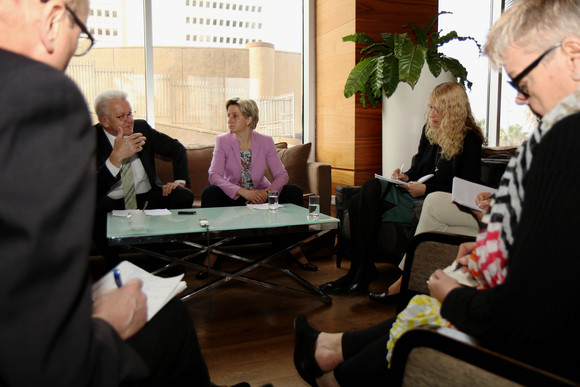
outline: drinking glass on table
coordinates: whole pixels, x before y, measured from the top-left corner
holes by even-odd
[[[320,199],[319,195],[313,195],[309,196],[309,216],[316,218],[318,218],[320,213]]]
[[[278,208],[278,195],[279,197],[278,191],[274,190],[270,190],[268,193],[268,208],[269,208],[271,212],[277,212]]]

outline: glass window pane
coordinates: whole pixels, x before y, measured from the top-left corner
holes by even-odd
[[[501,93],[501,106],[499,144],[501,146],[519,146],[536,125],[537,119],[527,105],[517,105],[515,102],[517,93],[515,89],[507,83],[509,77],[504,70],[502,74]]]
[[[136,118],[146,118],[145,93],[143,14],[143,2],[139,0],[101,0],[91,2],[91,8],[87,22],[88,29],[94,34],[95,46],[84,56],[72,58],[66,72],[79,86],[87,101],[94,123],[98,122],[93,107],[94,98],[102,91],[108,89],[122,89],[128,93]]]
[[[482,48],[491,23],[491,0],[470,1],[458,0],[439,0],[439,10],[452,12],[452,14],[440,15],[438,22],[439,30],[443,30],[442,35],[451,31],[456,31],[459,36],[469,36],[475,38]],[[488,76],[489,67],[487,58],[479,55],[476,45],[467,41],[449,43],[443,46],[440,51],[449,56],[458,59],[466,68],[468,72],[468,78],[473,84],[471,90],[467,90],[475,119],[481,126],[486,131]]]
[[[302,139],[302,0],[244,0],[243,4],[222,7],[213,2],[205,2],[209,7],[200,8],[186,7],[179,3],[165,2],[152,2],[155,81],[155,115],[157,128],[186,143],[214,143],[215,135],[228,131],[225,103],[229,98],[237,96],[255,99],[260,109],[260,119],[257,130],[274,137],[276,141],[286,141],[290,143],[300,143]],[[175,25],[184,17],[205,19],[207,23]],[[188,35],[206,38],[187,40]],[[247,46],[242,43],[255,42]]]
[[[213,143],[216,134],[227,131],[225,101],[234,96],[248,97],[256,100],[260,108],[258,131],[271,135],[278,141],[302,143],[302,0],[243,0],[233,5],[209,1],[150,1],[152,6],[155,128],[179,139],[184,144]],[[66,72],[79,84],[90,106],[98,92],[112,88],[122,89],[128,92],[137,118],[146,118],[143,0],[93,0],[91,4],[90,16],[86,24],[90,30],[95,32],[96,44],[86,56],[73,58]]]

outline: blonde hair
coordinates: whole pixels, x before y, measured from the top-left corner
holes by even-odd
[[[448,82],[436,86],[432,91],[430,97],[431,104],[439,113],[441,117],[441,122],[438,128],[432,125],[429,115],[429,108],[427,112],[427,123],[426,136],[430,143],[439,145],[442,149],[441,153],[443,158],[449,160],[458,154],[463,150],[463,144],[465,136],[470,130],[475,132],[484,144],[485,140],[481,129],[475,122],[471,109],[470,103],[464,88],[460,83],[454,82]]]
[[[238,97],[234,97],[226,102],[226,110],[232,105],[237,105],[245,118],[252,117],[252,121],[249,126],[252,130],[255,129],[259,120],[259,110],[257,105],[255,101],[251,99],[240,98]]]
[[[499,67],[503,64],[502,56],[507,48],[514,45],[539,51],[543,51],[555,43],[561,42],[568,36],[580,37],[580,0],[520,0],[515,2],[490,29],[484,51],[494,66]]]

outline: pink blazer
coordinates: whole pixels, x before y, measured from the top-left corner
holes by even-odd
[[[241,160],[239,144],[234,133],[228,132],[216,136],[216,142],[210,167],[208,172],[210,184],[218,186],[231,198],[235,200],[238,198],[237,191],[241,188],[238,185],[241,175]],[[272,137],[252,131],[252,140],[251,175],[256,189],[261,190],[268,189],[281,191],[283,186],[288,183],[289,177],[283,165],[278,156]],[[270,182],[265,176],[266,166],[270,168],[274,181]]]

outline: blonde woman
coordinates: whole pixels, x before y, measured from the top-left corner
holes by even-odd
[[[302,188],[294,184],[288,184],[289,176],[277,153],[272,137],[255,132],[259,119],[259,110],[255,100],[235,97],[226,102],[229,132],[216,136],[216,142],[209,171],[209,179],[210,185],[205,188],[202,194],[202,207],[242,206],[248,204],[261,204],[267,201],[268,191],[275,190],[279,192],[279,203],[291,203],[301,206],[303,198]],[[307,260],[300,247],[289,252],[302,269],[315,272],[318,268]],[[214,254],[210,256],[203,265],[218,266],[219,262]],[[204,279],[209,277],[209,272],[201,271],[196,275],[196,279]],[[267,166],[272,173],[273,180],[271,183],[265,176]]]
[[[405,172],[398,169],[393,171],[392,178],[410,183],[394,187],[384,180],[376,179],[367,180],[363,185],[361,192],[354,196],[350,202],[348,212],[350,221],[351,239],[353,245],[349,272],[337,280],[321,285],[320,289],[325,292],[335,294],[359,294],[367,291],[369,283],[373,280],[377,273],[374,263],[376,257],[381,255],[377,242],[381,221],[412,222],[412,207],[404,208],[400,205],[396,206],[390,201],[390,194],[398,194],[399,202],[420,199],[432,192],[439,191],[451,192],[453,176],[476,182],[480,179],[480,165],[481,149],[484,139],[482,132],[475,122],[466,92],[461,84],[454,82],[439,84],[432,90],[427,110],[426,119],[417,154],[413,157],[411,168]],[[433,174],[432,178],[422,183],[416,181],[426,174]],[[395,259],[399,260],[403,257],[398,254]],[[404,236],[393,236],[400,239]]]

